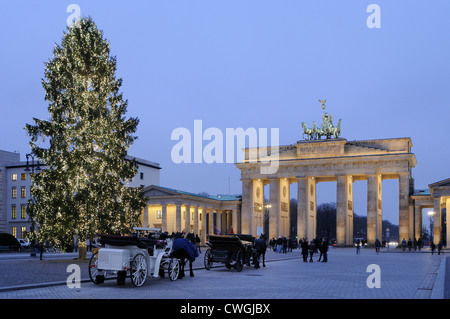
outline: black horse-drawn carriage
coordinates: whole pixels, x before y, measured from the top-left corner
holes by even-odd
[[[242,271],[244,264],[248,265],[255,264],[256,260],[254,259],[260,256],[255,253],[254,244],[255,237],[249,235],[209,235],[209,241],[207,244],[209,247],[204,256],[204,263],[205,269],[210,270],[212,267],[213,263],[224,263],[228,269],[235,268],[238,272]]]

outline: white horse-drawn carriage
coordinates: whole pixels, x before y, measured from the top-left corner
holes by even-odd
[[[116,277],[118,284],[124,284],[128,271],[133,285],[140,287],[145,283],[147,277],[164,277],[166,271],[171,281],[177,280],[180,273],[180,260],[172,255],[172,249],[173,239],[169,238],[158,228],[150,228],[134,227],[135,235],[131,236],[123,236],[99,235],[101,246],[92,256],[89,263],[89,274],[90,278],[95,284],[99,284],[103,283],[105,279]]]

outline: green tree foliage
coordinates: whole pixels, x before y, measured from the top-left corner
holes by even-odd
[[[38,231],[33,233],[41,242],[45,238],[55,245],[62,247],[67,246],[73,239],[74,234],[80,237],[80,242],[93,237],[97,232],[113,234],[130,233],[131,227],[138,225],[140,213],[145,204],[145,200],[140,189],[127,187],[127,183],[137,174],[137,164],[127,158],[127,152],[136,138],[134,135],[139,121],[137,118],[126,118],[127,104],[120,91],[122,80],[115,78],[116,66],[116,58],[110,56],[110,45],[91,18],[82,18],[69,27],[64,33],[61,45],[55,45],[52,59],[45,64],[45,77],[42,81],[49,112],[49,120],[35,119],[33,125],[27,124],[25,128],[31,139],[30,144],[33,152],[46,167],[40,174],[32,174],[31,199],[28,206],[29,215],[38,227]]]

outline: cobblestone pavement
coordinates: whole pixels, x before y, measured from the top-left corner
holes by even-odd
[[[128,277],[124,286],[118,286],[115,280],[106,281],[100,285],[95,285],[89,281],[82,281],[80,289],[70,288],[63,284],[24,289],[0,289],[0,299],[305,299],[418,299],[443,298],[445,271],[441,265],[445,263],[446,255],[412,252],[382,252],[377,255],[373,249],[362,249],[360,254],[356,256],[355,249],[338,248],[329,250],[329,258],[327,263],[318,263],[316,255],[312,263],[302,261],[299,249],[287,254],[277,254],[269,251],[267,255],[267,263],[265,268],[255,269],[245,266],[242,272],[219,267],[206,271],[203,267],[203,254],[195,261],[195,277],[191,278],[186,270],[187,277],[172,282],[167,278],[148,278],[143,287],[135,288]],[[42,261],[16,263],[8,272],[26,272],[26,267],[40,265],[35,271],[43,272],[36,282],[44,282],[50,272],[54,274],[58,272],[59,279],[64,283],[68,275],[65,268],[71,263],[78,263],[74,260]],[[369,265],[379,265],[380,288],[369,288],[367,284],[374,273],[368,269]],[[81,261],[82,279],[87,278],[87,261]],[[443,292],[433,293],[433,288],[438,288]],[[2,279],[2,287],[12,286],[3,283],[7,279]],[[23,282],[14,284],[32,284]],[[3,275],[5,270],[0,268]]]

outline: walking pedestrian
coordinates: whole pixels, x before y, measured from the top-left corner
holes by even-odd
[[[320,252],[322,257],[323,254],[323,258],[322,262],[327,262],[327,258],[328,246],[329,246],[328,242],[326,238],[324,238],[320,247]],[[320,257],[319,260],[320,262]]]
[[[376,237],[375,245],[376,253],[379,254],[380,250],[381,244],[380,240],[377,238]]]
[[[316,252],[316,247],[313,241],[311,241],[308,247],[309,252],[310,256],[309,262],[313,262],[313,257],[315,250]]]
[[[360,254],[360,250],[361,242],[359,238],[356,242],[356,253],[357,255]]]
[[[303,262],[307,262],[308,250],[308,243],[306,239],[304,239],[301,244],[302,254],[303,258]]]
[[[43,260],[44,244],[45,243],[39,243],[39,250],[40,256],[40,260]]]
[[[438,246],[438,255],[440,255],[441,251],[442,247],[443,249],[443,242],[442,241],[443,240],[439,241]]]
[[[197,249],[199,254],[201,254],[201,250],[200,245],[201,245],[201,241],[198,235],[199,234],[196,234],[195,239]]]
[[[277,246],[276,251],[277,253],[281,253],[282,247],[283,242],[281,237],[280,235],[276,241],[276,248]]]
[[[417,242],[419,252],[420,252],[423,245],[423,243],[422,238],[419,238],[418,240],[418,244]]]
[[[406,249],[406,242],[405,238],[403,238],[402,243],[402,250],[405,251]]]
[[[408,242],[408,244],[407,242],[409,253],[411,251],[412,245],[412,241],[409,237]]]
[[[433,255],[435,250],[436,246],[433,241],[432,241],[430,245],[432,255]]]
[[[287,251],[288,242],[286,237],[283,237],[282,244],[282,251],[284,254],[288,252]]]

